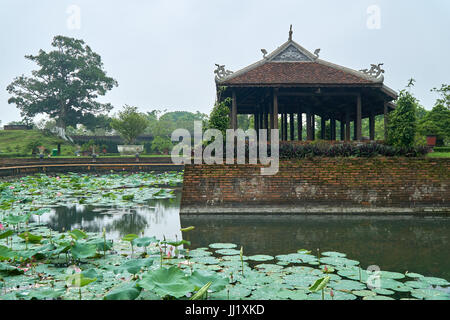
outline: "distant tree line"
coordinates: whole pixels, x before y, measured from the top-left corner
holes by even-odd
[[[204,129],[215,128],[223,132],[230,127],[230,98],[214,104],[210,116],[199,112],[177,111],[170,112],[160,109],[155,109],[149,112],[140,112],[137,107],[125,105],[117,114],[109,115],[114,106],[108,103],[99,103],[97,99],[119,84],[116,80],[108,76],[104,69],[101,57],[96,53],[82,40],[61,36],[55,36],[51,44],[54,49],[48,52],[40,50],[37,55],[28,55],[24,57],[37,64],[38,68],[32,71],[30,78],[22,75],[15,78],[6,88],[11,96],[8,102],[17,106],[23,119],[15,124],[31,124],[40,129],[48,129],[63,128],[68,135],[107,135],[120,134],[127,144],[132,144],[140,134],[149,134],[153,136],[153,141],[145,146],[147,152],[158,153],[168,153],[172,147],[171,134],[176,128],[185,128],[193,135],[195,121],[202,121]],[[450,145],[450,86],[446,84],[431,90],[439,95],[432,110],[428,111],[420,104],[411,91],[415,81],[411,79],[406,89],[401,91],[396,103],[396,108],[389,116],[389,132],[388,143],[394,146],[405,147],[424,145],[426,135],[437,135],[438,145]],[[384,120],[382,115],[375,118],[375,135],[377,140],[384,140]],[[238,126],[245,130],[253,128],[253,115],[238,115]],[[368,119],[364,119],[362,125],[363,135],[368,135],[369,127]],[[33,120],[38,115],[46,115],[48,119],[34,124]],[[320,119],[316,116],[316,137],[320,136]],[[330,128],[328,123],[325,134],[326,139],[330,137]],[[337,126],[337,136],[339,136],[340,126]]]

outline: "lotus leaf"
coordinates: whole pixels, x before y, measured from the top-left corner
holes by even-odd
[[[77,242],[72,246],[70,250],[72,255],[75,259],[83,259],[93,257],[96,255],[97,246],[94,244],[83,243],[79,243]]]
[[[189,280],[188,276],[182,271],[176,267],[171,267],[169,268],[160,268],[156,270],[150,271],[142,277],[142,280],[137,284],[141,287],[147,290],[153,291],[157,294],[162,297],[168,296],[172,296],[176,298],[180,298],[195,290],[195,285],[191,282]]]
[[[215,249],[232,249],[237,247],[237,245],[232,243],[212,243],[214,244],[210,244],[209,247]]]
[[[267,255],[252,255],[254,256],[249,256],[248,259],[254,261],[269,261],[274,259],[274,257]]]
[[[240,253],[240,251],[235,249],[220,249],[216,251],[217,254],[224,255],[239,255]]]
[[[221,291],[223,289],[229,284],[229,282],[228,278],[221,277],[217,273],[213,272],[199,271],[194,271],[190,277],[189,276],[189,281],[195,285],[198,289],[201,288],[209,282],[211,282],[209,289],[215,292]]]
[[[415,289],[411,291],[411,295],[416,298],[420,299],[431,300],[449,300],[450,298],[449,294],[443,291],[435,289]]]
[[[104,300],[134,300],[140,295],[142,288],[137,286],[135,282],[130,282],[132,283],[126,283],[119,286],[115,288],[109,292],[105,295]]]

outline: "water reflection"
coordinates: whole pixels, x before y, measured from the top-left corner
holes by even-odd
[[[450,279],[450,258],[449,251],[450,217],[419,217],[341,216],[274,216],[208,215],[196,216],[182,215],[180,220],[179,209],[181,194],[176,192],[176,198],[151,201],[145,205],[137,205],[131,208],[105,208],[80,205],[56,208],[41,217],[41,222],[48,223],[51,228],[60,231],[76,228],[99,233],[105,228],[109,239],[119,239],[129,233],[148,236],[154,236],[160,239],[182,239],[180,227],[196,226],[195,230],[185,234],[184,238],[192,243],[191,248],[204,247],[216,242],[231,242],[243,246],[246,255],[259,254],[277,255],[295,252],[299,249],[345,252],[350,259],[359,260],[363,267],[375,264],[386,270],[402,272],[409,271]]]
[[[450,279],[450,260],[449,249],[450,219],[446,217],[427,217],[327,216],[223,216],[218,215],[202,216],[184,216],[180,217],[182,228],[191,225],[196,226],[195,232],[187,233],[185,239],[191,241],[194,247],[205,246],[210,243],[219,242],[232,242],[243,246],[247,255],[262,253],[272,255],[291,253],[301,249],[328,251],[338,251],[346,253],[349,258],[359,260],[364,268],[370,265],[378,265],[381,269],[402,272],[416,272]]]
[[[119,239],[125,235],[131,233],[148,236],[154,236],[162,240],[164,236],[168,239],[181,239],[180,223],[179,216],[180,193],[178,191],[176,198],[168,199],[153,200],[144,205],[139,205],[129,208],[118,208],[87,206],[78,204],[70,207],[61,207],[53,208],[50,213],[44,214],[41,218],[41,222],[46,223],[54,230],[60,231],[78,228],[90,232],[102,233],[103,228],[105,228],[108,239]]]

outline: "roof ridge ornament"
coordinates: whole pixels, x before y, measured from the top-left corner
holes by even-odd
[[[220,80],[234,73],[232,72],[234,71],[227,70],[225,69],[225,65],[214,64],[218,67],[216,68],[218,69],[214,70],[214,74],[216,74],[215,80]]]
[[[261,52],[263,53],[263,57],[265,60],[268,53],[266,49],[261,49]]]
[[[383,63],[379,63],[378,65],[372,64],[370,69],[366,69],[358,70],[361,72],[367,75],[376,79],[380,77],[384,72],[385,74],[385,70],[384,70],[380,67],[385,64]]]
[[[292,41],[293,30],[292,29],[292,23],[290,26],[289,36],[288,41]]]
[[[314,52],[315,58],[316,61],[319,57],[319,54],[321,50],[319,47],[318,50],[317,48]]]

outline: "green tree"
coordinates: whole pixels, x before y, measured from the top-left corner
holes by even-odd
[[[391,145],[399,147],[409,147],[413,146],[416,132],[416,108],[418,103],[415,97],[408,91],[402,89],[396,102],[396,109],[389,114],[388,143]]]
[[[437,145],[442,145],[446,141],[450,140],[450,110],[441,104],[436,104],[431,111],[427,112],[426,116],[421,119],[418,126],[420,134],[425,135],[437,135]]]
[[[15,78],[11,84],[7,86],[7,90],[12,96],[7,103],[14,104],[19,108],[24,119],[30,119],[39,114],[46,114],[51,118],[57,120],[58,126],[65,129],[69,125],[83,124],[88,116],[109,112],[112,108],[111,104],[96,102],[97,97],[105,95],[107,91],[118,85],[116,80],[106,75],[100,55],[92,51],[90,47],[82,40],[61,36],[55,36],[51,44],[56,50],[46,52],[41,49],[37,55],[28,55],[24,57],[38,64],[39,69],[32,71],[32,77],[19,76]]]
[[[173,145],[170,139],[166,137],[156,136],[152,142],[151,150],[156,153],[166,154],[172,149]]]
[[[111,127],[115,130],[120,134],[127,144],[133,144],[138,136],[143,133],[149,124],[147,117],[144,113],[139,113],[136,107],[125,105],[123,111],[119,111],[118,117],[111,119]]]
[[[209,125],[208,127],[213,129],[217,129],[221,131],[225,140],[226,135],[226,131],[230,126],[230,114],[229,116],[230,110],[231,98],[227,98],[221,102],[217,102],[212,111],[210,115],[209,121]]]
[[[440,99],[439,97],[436,102],[437,106],[439,104],[445,106],[449,111],[450,109],[450,85],[444,84],[443,85],[442,83],[441,88],[434,88],[431,90],[440,94]]]

